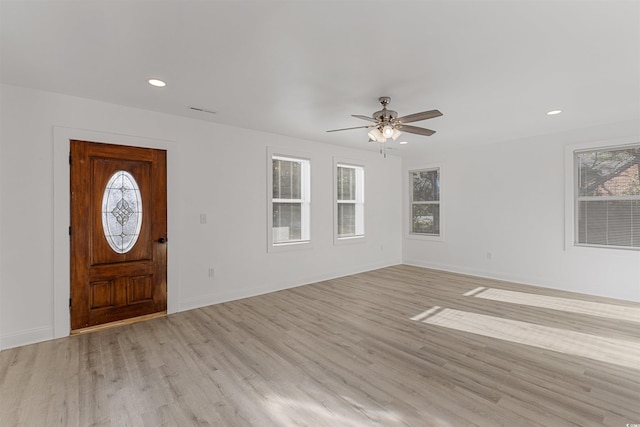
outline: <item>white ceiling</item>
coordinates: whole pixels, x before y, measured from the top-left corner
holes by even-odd
[[[0,79],[4,83],[46,90],[322,142],[374,149],[376,144],[368,143],[365,129],[326,134],[329,129],[367,125],[350,114],[369,115],[378,108],[377,97],[391,96],[390,107],[402,115],[438,108],[445,116],[414,124],[438,131],[431,137],[404,134],[409,144],[399,148],[398,153],[411,154],[437,144],[460,145],[501,141],[621,121],[640,120],[640,1],[481,1],[153,1],[61,1],[0,1]],[[169,85],[158,90],[145,83],[150,77],[162,78]],[[192,111],[189,105],[216,111],[215,115]],[[559,108],[565,111],[558,116],[546,116],[546,111]]]

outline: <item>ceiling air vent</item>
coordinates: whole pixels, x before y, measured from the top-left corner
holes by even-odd
[[[189,106],[188,108],[192,110],[206,113],[211,114],[216,114],[216,112],[211,110],[206,109],[197,107]]]

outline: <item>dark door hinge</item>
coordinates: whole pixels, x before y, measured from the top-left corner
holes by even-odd
[[[69,308],[71,308],[72,300],[73,299],[69,298]]]
[[[71,236],[72,232],[71,227],[70,225],[68,231],[69,229],[69,236]]]

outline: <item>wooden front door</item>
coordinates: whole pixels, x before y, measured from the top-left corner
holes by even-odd
[[[72,140],[70,156],[71,170],[71,298],[70,305],[72,330],[165,311],[167,306],[167,246],[166,151]]]

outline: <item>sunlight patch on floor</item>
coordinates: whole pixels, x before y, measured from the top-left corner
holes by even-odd
[[[439,306],[435,306],[430,309],[423,312],[411,318],[411,320],[417,321],[421,321],[437,311],[441,309],[441,307]]]
[[[550,296],[492,288],[478,287],[464,294],[466,296],[518,304],[575,313],[627,321],[640,322],[640,308],[621,305],[602,303]]]
[[[546,326],[453,309],[435,307],[411,318],[427,324],[435,325],[490,337],[582,357],[631,368],[640,369],[640,342],[635,342],[593,335]]]
[[[296,427],[301,425],[301,420],[305,420],[305,426],[310,421],[308,425],[321,426],[362,427],[374,424],[392,427],[399,426],[407,426],[395,412],[377,408],[369,408],[345,396],[340,396],[349,403],[355,414],[348,414],[341,408],[338,413],[322,402],[309,400],[305,401],[272,395],[268,397],[266,403],[269,410],[278,424],[284,427]],[[449,424],[442,424],[448,427]]]

